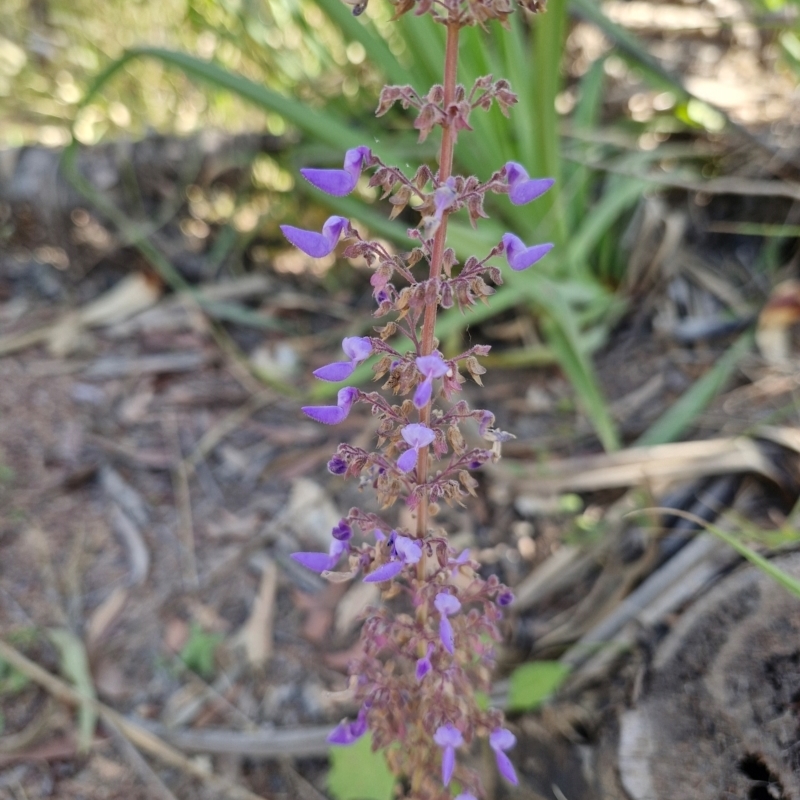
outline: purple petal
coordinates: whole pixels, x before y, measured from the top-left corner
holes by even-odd
[[[498,769],[501,775],[513,785],[518,785],[518,780],[513,766],[507,755],[501,751],[496,751],[496,760]]]
[[[427,645],[425,656],[417,660],[416,667],[416,676],[418,681],[421,681],[424,677],[432,669],[432,665],[430,658],[435,649],[433,643],[429,642]]]
[[[428,656],[416,660],[416,679],[420,681],[429,673],[432,668],[431,662]]]
[[[400,471],[406,473],[411,471],[416,465],[418,457],[417,449],[413,448],[403,453],[397,460],[397,466]]]
[[[347,470],[347,462],[338,455],[334,455],[329,461],[327,467],[330,472],[335,475],[343,475]]]
[[[509,161],[505,165],[507,180],[510,187],[521,182],[529,180],[529,174],[522,165],[517,162]]]
[[[408,537],[401,536],[397,536],[394,543],[395,550],[405,564],[416,564],[420,559],[422,554],[422,550],[419,544]]]
[[[439,613],[446,617],[447,616],[457,613],[461,608],[461,602],[454,596],[446,592],[441,592],[435,597],[434,604]]]
[[[489,739],[490,747],[498,752],[510,749],[514,747],[516,743],[516,738],[512,732],[504,728],[498,728],[491,733]]]
[[[505,591],[500,593],[497,597],[497,602],[499,606],[504,607],[508,606],[512,603],[514,599],[514,594],[510,591]]]
[[[327,741],[332,744],[345,745],[350,745],[366,732],[366,725],[362,724],[357,721],[351,723],[346,721],[339,724],[327,737]]]
[[[339,406],[317,406],[313,407],[301,407],[302,412],[312,419],[323,424],[332,425],[342,422],[347,416],[347,411]]]
[[[300,172],[306,180],[318,189],[331,195],[339,197],[347,195],[355,188],[358,178],[358,174],[354,176],[346,170],[332,169],[303,168]]]
[[[439,626],[439,636],[443,646],[450,654],[454,654],[454,633],[451,624],[446,616],[442,616]]]
[[[391,561],[379,567],[364,578],[364,582],[381,582],[389,580],[399,574],[403,569],[405,565],[402,561]]]
[[[416,448],[424,447],[432,443],[435,438],[435,433],[427,426],[421,423],[413,423],[404,427],[401,432],[402,437],[411,447]]]
[[[447,787],[452,777],[455,765],[455,751],[453,747],[449,746],[444,748],[442,759],[442,781],[444,786]]]
[[[510,233],[506,233],[502,238],[502,242],[505,247],[507,260],[511,268],[516,271],[524,270],[534,264],[550,251],[553,247],[552,243],[541,244],[528,247],[516,236]]]
[[[446,723],[448,724],[438,727],[434,735],[434,742],[440,747],[459,747],[463,742],[463,737],[460,731],[450,723]]]
[[[299,552],[291,554],[291,558],[308,569],[318,573],[331,569],[336,564],[335,559],[332,564],[331,556],[325,553],[313,552]]]
[[[538,198],[551,188],[555,183],[554,179],[548,178],[542,178],[523,181],[511,186],[509,193],[509,197],[512,203],[516,205],[524,205]]]
[[[375,537],[376,541],[383,541],[387,540],[385,535],[381,530],[376,528],[373,533],[374,537]]]
[[[352,374],[356,366],[354,362],[350,361],[346,362],[335,362],[322,367],[314,371],[313,375],[319,379],[332,382],[337,382],[345,380]]]
[[[367,359],[373,353],[373,346],[371,340],[367,337],[346,337],[342,343],[343,350],[350,359],[357,364]]]
[[[304,178],[317,188],[334,196],[344,196],[350,193],[355,187],[360,176],[364,160],[371,155],[370,149],[364,145],[347,151],[345,155],[344,168],[340,170],[334,169],[323,169],[307,168],[299,170]]]
[[[330,254],[333,250],[335,246],[335,242],[331,243],[327,237],[320,233],[299,228],[289,225],[281,225],[280,228],[287,240],[296,247],[310,256],[316,258],[321,258]]]
[[[428,378],[439,378],[444,376],[449,370],[449,365],[437,354],[435,353],[430,355],[417,357],[415,361],[417,368],[421,374]]]
[[[413,404],[418,409],[422,409],[430,401],[432,393],[432,378],[428,377],[423,382],[418,385],[413,398]]]
[[[452,186],[446,184],[436,189],[434,193],[434,205],[435,209],[434,218],[441,219],[444,212],[452,206],[457,196]]]
[[[342,519],[332,530],[332,535],[334,539],[344,542],[348,541],[352,536],[352,529],[346,519]]]
[[[462,793],[456,796],[454,800],[478,800],[475,796],[470,793]]]

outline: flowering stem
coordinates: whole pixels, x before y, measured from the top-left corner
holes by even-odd
[[[454,100],[457,75],[459,31],[461,26],[456,22],[450,22],[447,26],[444,79],[443,86],[444,90],[443,107],[446,114]],[[449,124],[444,124],[440,149],[438,178],[440,185],[451,176],[455,136],[454,123],[451,119]],[[442,263],[446,240],[448,214],[445,210],[435,235],[430,265],[429,279],[433,280],[438,279],[442,269]],[[426,306],[422,329],[420,349],[420,355],[430,355],[433,350],[433,345],[438,305],[434,302]],[[417,522],[416,531],[418,539],[427,536],[429,506],[427,497],[424,493],[417,511]],[[418,451],[417,482],[421,485],[427,483],[428,473],[428,445]],[[419,411],[419,421],[427,425],[430,421],[432,399]]]

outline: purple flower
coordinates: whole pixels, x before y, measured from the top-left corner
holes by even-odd
[[[457,796],[456,796],[455,800],[478,800],[475,796],[470,793],[462,793]]]
[[[420,545],[410,538],[399,535],[393,530],[390,539],[392,546],[392,560],[380,566],[364,578],[364,582],[381,582],[389,580],[399,574],[407,564],[415,564],[420,560],[422,553]],[[376,539],[378,533],[376,529]]]
[[[435,432],[425,425],[420,423],[414,423],[406,426],[401,430],[401,435],[404,440],[411,448],[405,452],[398,458],[397,467],[403,472],[410,472],[416,465],[418,457],[418,450],[432,443],[435,438]]]
[[[352,536],[352,529],[346,519],[342,519],[332,530],[332,535],[334,539],[341,541],[348,541]]]
[[[414,406],[418,409],[423,408],[431,399],[433,380],[444,376],[450,368],[437,352],[433,354],[416,358],[416,364],[417,368],[424,378],[417,388],[415,392],[413,400]]]
[[[434,216],[435,220],[441,220],[444,213],[447,210],[454,204],[457,196],[455,189],[455,179],[450,176],[445,183],[435,190],[433,195],[435,211]]]
[[[463,735],[452,724],[448,723],[438,728],[434,735],[434,741],[439,747],[443,748],[442,765],[442,780],[445,787],[448,786],[454,770],[455,764],[455,748],[459,747],[463,742]]]
[[[332,569],[336,566],[343,552],[349,551],[349,545],[344,540],[334,539],[330,547],[328,554],[317,552],[300,552],[291,554],[291,558],[310,570],[320,573]]]
[[[555,182],[552,178],[531,179],[525,169],[518,162],[508,161],[505,166],[509,189],[509,196],[512,203],[516,205],[522,205],[532,201],[545,193]]]
[[[324,224],[321,233],[307,230],[288,225],[280,225],[281,230],[288,241],[306,254],[315,258],[321,258],[330,254],[335,248],[342,234],[349,226],[349,222],[346,218],[338,216],[330,216]]]
[[[450,654],[454,654],[454,635],[451,623],[449,621],[448,617],[458,612],[461,608],[461,603],[456,597],[446,592],[441,592],[435,597],[434,604],[441,616],[439,630],[440,639],[444,647]]]
[[[512,603],[514,599],[514,594],[510,591],[502,591],[497,597],[497,603],[502,607],[508,606]]]
[[[346,461],[336,454],[328,461],[327,467],[330,472],[335,475],[343,475],[347,470],[347,465]]]
[[[322,380],[334,382],[342,381],[351,375],[357,366],[371,355],[373,350],[372,343],[369,337],[346,337],[342,342],[343,350],[350,360],[331,363],[314,371],[313,375]]]
[[[498,728],[491,733],[489,739],[490,747],[494,750],[498,769],[502,776],[512,784],[517,785],[518,779],[510,760],[503,751],[513,748],[516,743],[516,738],[509,730],[502,728]]]
[[[362,707],[355,721],[350,722],[343,720],[329,735],[326,740],[332,744],[342,745],[346,746],[351,744],[366,733],[367,727],[366,713]]]
[[[361,146],[346,151],[343,170],[306,168],[300,170],[301,174],[314,186],[322,191],[334,196],[344,196],[348,194],[355,188],[365,161],[371,158],[371,149],[365,146]]]
[[[340,423],[347,417],[352,406],[358,397],[358,390],[352,387],[345,387],[338,392],[336,406],[323,406],[303,407],[301,410],[309,417],[314,420],[323,424],[331,425]]]
[[[416,665],[416,677],[419,682],[429,673],[432,668],[430,658],[434,650],[434,645],[429,642],[427,646],[427,650],[425,656],[417,660]]]
[[[505,248],[506,256],[508,263],[512,270],[519,271],[526,269],[535,263],[547,254],[553,247],[552,243],[541,244],[528,247],[516,236],[510,233],[505,233],[502,238],[502,242]]]

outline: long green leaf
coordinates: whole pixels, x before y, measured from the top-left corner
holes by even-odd
[[[640,446],[663,444],[674,441],[683,433],[690,428],[697,416],[703,411],[730,379],[737,367],[740,360],[752,347],[753,337],[752,333],[745,333],[737,340],[706,374],[699,379],[635,442]]]

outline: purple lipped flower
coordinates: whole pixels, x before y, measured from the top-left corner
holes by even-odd
[[[340,559],[342,553],[349,551],[349,546],[345,540],[334,539],[331,544],[328,554],[317,552],[299,552],[291,554],[291,558],[310,570],[320,573],[334,568]]]
[[[435,190],[433,196],[435,212],[434,213],[434,219],[441,220],[444,212],[454,205],[457,195],[455,189],[455,179],[451,177],[445,181],[445,183]]]
[[[330,472],[335,475],[343,475],[347,470],[347,462],[338,455],[334,455],[328,462],[327,467]]]
[[[334,382],[346,380],[353,372],[358,365],[369,357],[373,351],[372,343],[369,337],[346,337],[342,342],[342,349],[349,358],[349,361],[335,362],[322,367],[314,371],[313,375],[319,379]]]
[[[537,244],[527,247],[523,241],[512,233],[503,233],[503,244],[506,250],[506,258],[508,261],[508,266],[516,272],[527,269],[549,253],[553,248],[552,243],[542,244]]]
[[[371,149],[365,146],[360,146],[346,151],[343,169],[327,169],[305,168],[300,170],[303,177],[320,190],[334,196],[344,196],[353,191],[359,179],[365,161],[371,157]]]
[[[281,230],[288,241],[309,256],[316,258],[322,258],[330,254],[335,248],[343,232],[348,228],[350,223],[346,218],[338,216],[330,216],[324,224],[321,233],[303,229],[288,225],[280,225]]]
[[[406,564],[415,564],[419,562],[422,554],[422,550],[418,542],[408,537],[397,535],[394,540],[394,549],[397,556]]]
[[[353,532],[351,527],[346,519],[342,519],[332,530],[332,535],[334,539],[345,542],[351,539]]]
[[[415,360],[417,368],[424,378],[417,388],[414,395],[413,401],[414,405],[417,409],[421,409],[430,401],[432,392],[433,380],[444,376],[450,368],[438,353],[432,353],[431,355],[418,357]]]
[[[505,164],[505,168],[509,187],[509,198],[514,205],[523,205],[536,199],[542,195],[554,185],[554,179],[549,178],[531,179],[523,166],[516,162],[510,161]]]
[[[353,404],[357,399],[359,394],[358,390],[352,387],[345,387],[338,392],[336,406],[322,406],[302,407],[302,411],[309,417],[314,420],[323,424],[332,425],[342,422],[348,415]]]
[[[419,682],[431,671],[432,667],[430,658],[434,650],[434,645],[429,642],[427,646],[427,650],[425,656],[417,660],[416,665],[416,677]]]
[[[420,560],[422,553],[421,547],[413,539],[398,534],[393,530],[389,540],[392,546],[392,560],[380,566],[364,578],[364,582],[381,582],[389,580],[399,574],[407,564],[415,564]],[[376,529],[376,539],[378,533]]]
[[[445,787],[449,785],[455,766],[455,749],[463,743],[463,737],[460,731],[448,722],[447,724],[438,728],[434,735],[434,742],[443,749],[442,764],[442,782]]]
[[[490,747],[494,750],[498,769],[502,776],[512,784],[517,785],[518,781],[514,768],[510,760],[503,751],[513,748],[516,743],[516,737],[508,730],[504,728],[498,728],[491,733],[489,739]]]
[[[545,256],[554,246],[551,242],[527,247],[515,234],[507,233],[502,236],[502,242],[504,246],[507,260],[512,270],[516,271],[520,271],[528,268]]]
[[[401,435],[404,440],[411,448],[405,452],[397,459],[397,467],[403,472],[410,472],[416,465],[418,457],[418,450],[432,443],[435,438],[435,432],[423,423],[414,423],[406,426],[401,430]]]
[[[505,607],[509,605],[513,602],[514,598],[514,594],[510,590],[506,590],[497,595],[497,602],[501,607]]]
[[[332,744],[342,745],[346,746],[352,744],[367,732],[367,725],[366,714],[363,707],[355,720],[350,722],[344,720],[327,736],[327,741]]]
[[[446,592],[440,592],[434,600],[434,604],[441,616],[439,628],[439,635],[443,646],[450,654],[454,654],[454,633],[448,617],[458,612],[461,608],[461,603],[456,597]]]

